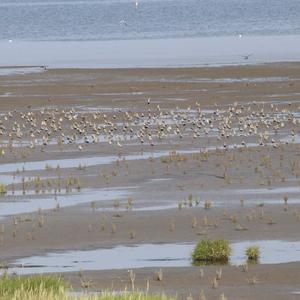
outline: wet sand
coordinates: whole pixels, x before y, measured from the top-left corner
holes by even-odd
[[[0,76],[0,116],[1,134],[0,181],[6,184],[7,193],[0,198],[1,246],[1,261],[13,266],[15,259],[60,251],[108,248],[125,245],[168,243],[195,243],[204,237],[227,239],[231,242],[265,240],[299,241],[300,180],[299,158],[300,112],[299,106],[300,80],[300,63],[281,63],[250,66],[238,66],[214,68],[152,69],[70,69],[44,70],[40,73]],[[164,278],[160,283],[153,278],[156,268],[136,269],[137,286],[143,290],[149,277],[151,292],[163,292],[185,298],[191,293],[195,297],[204,289],[208,299],[217,299],[222,292],[230,299],[298,299],[299,295],[291,294],[300,290],[298,262],[266,265],[261,264],[250,266],[247,273],[233,266],[223,266],[223,276],[218,289],[211,289],[211,281],[218,266],[204,266],[205,278],[199,278],[200,267],[163,268]],[[130,284],[127,270],[85,271],[84,278],[93,280],[91,291],[107,288],[122,289]],[[76,290],[82,290],[81,284],[82,278],[76,273],[63,273]],[[62,129],[50,127],[53,118],[60,123]],[[258,282],[253,285],[246,281],[257,276]],[[156,138],[160,129],[165,134],[160,138]],[[93,134],[100,139],[96,142],[91,140]]]

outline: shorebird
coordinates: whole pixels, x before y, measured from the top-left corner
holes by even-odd
[[[119,24],[122,26],[127,26],[127,22],[123,19],[119,21]]]

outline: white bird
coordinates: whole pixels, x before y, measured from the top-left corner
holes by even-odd
[[[127,26],[127,22],[123,19],[118,23],[122,26]]]

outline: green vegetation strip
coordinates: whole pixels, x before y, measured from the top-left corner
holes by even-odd
[[[59,277],[38,275],[29,277],[22,277],[14,275],[9,277],[6,273],[0,279],[0,297],[4,299],[9,299],[9,297],[13,297],[17,291],[21,291],[26,294],[34,294],[38,293],[42,291],[47,292],[54,294],[58,294],[64,292],[67,286],[65,282]]]
[[[65,282],[60,277],[39,275],[27,277],[13,275],[12,277],[5,274],[0,277],[0,299],[3,300],[46,300],[174,300],[176,299],[163,295],[152,295],[147,293],[139,292],[104,292],[100,294],[94,294],[72,295],[69,291]]]

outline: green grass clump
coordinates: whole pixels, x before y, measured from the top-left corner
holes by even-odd
[[[250,246],[252,247],[248,247],[245,252],[248,259],[249,260],[253,261],[257,261],[258,260],[260,255],[260,251],[258,246]]]
[[[20,290],[24,293],[38,294],[42,291],[47,292],[54,294],[58,294],[64,292],[66,288],[66,283],[59,277],[39,275],[32,276],[28,277],[15,275],[11,276],[5,274],[0,277],[0,299],[7,299],[12,298],[15,293]]]
[[[11,276],[5,274],[0,277],[0,299],[3,300],[176,300],[176,298],[169,297],[165,295],[161,294],[154,295],[138,291],[132,292],[125,291],[115,292],[106,291],[98,294],[90,294],[84,293],[81,295],[75,295],[70,293],[64,280],[59,277],[52,276],[38,275],[28,277],[15,275]]]
[[[176,300],[176,298],[169,297],[163,294],[153,295],[141,292],[106,292],[99,294],[87,294],[85,293],[79,296],[79,295],[74,296],[69,293],[65,292],[61,294],[57,294],[52,292],[45,292],[41,290],[39,293],[24,293],[21,289],[14,294],[13,298],[7,298],[7,300],[49,300]]]
[[[224,263],[228,262],[229,256],[230,256],[232,251],[230,245],[228,241],[222,239],[218,240],[212,240],[206,239],[208,240],[203,240],[198,243],[195,248],[192,254],[192,258],[194,263],[201,262],[219,262]]]
[[[158,295],[153,294],[149,294],[141,292],[134,292],[116,293],[106,292],[99,295],[98,294],[97,298],[85,298],[81,300],[175,300],[175,298],[169,297],[165,295],[161,294],[156,294]]]
[[[6,189],[6,185],[1,183],[0,184],[0,195],[5,195],[7,191]]]
[[[169,297],[163,294],[153,295],[141,292],[116,292],[118,293],[112,292],[106,292],[99,294],[88,294],[84,293],[84,294],[75,296],[69,293],[65,292],[59,294],[52,292],[46,292],[42,289],[36,293],[30,292],[25,292],[21,289],[22,290],[17,290],[15,294],[10,298],[5,298],[5,300],[36,300],[176,300],[176,298]]]

